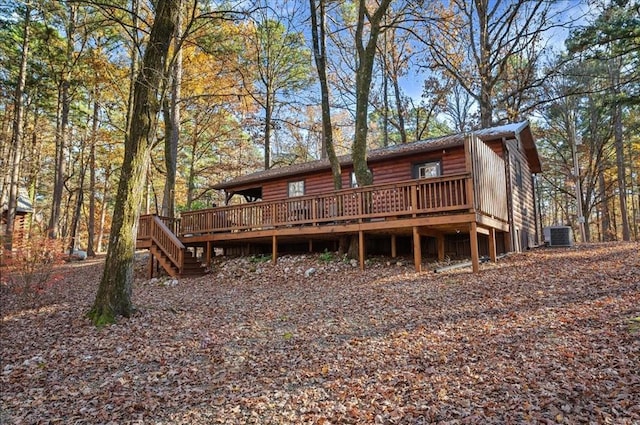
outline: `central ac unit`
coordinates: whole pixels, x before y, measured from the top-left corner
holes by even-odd
[[[572,230],[570,226],[551,226],[549,227],[545,227],[543,231],[545,242],[548,246],[556,247],[560,247],[573,246],[572,234]]]

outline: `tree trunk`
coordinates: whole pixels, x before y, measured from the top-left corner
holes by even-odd
[[[107,209],[109,200],[110,200],[109,196],[110,190],[109,181],[111,174],[111,169],[109,165],[105,171],[103,196],[101,209],[100,220],[97,242],[97,252],[99,253],[103,252],[103,243],[105,226],[106,216]]]
[[[373,176],[368,167],[367,158],[368,113],[369,97],[378,38],[381,30],[381,22],[392,0],[383,0],[373,14],[369,14],[366,9],[366,0],[359,0],[358,19],[355,38],[357,53],[356,86],[356,111],[354,140],[352,146],[352,155],[353,167],[357,183],[361,187],[373,184]],[[349,258],[357,258],[357,236],[351,236],[348,254]],[[365,44],[364,36],[366,24],[365,16],[369,16],[369,37]]]
[[[13,247],[13,238],[19,191],[20,168],[22,149],[22,127],[24,108],[22,99],[25,88],[30,30],[31,9],[28,4],[25,10],[24,29],[22,47],[21,61],[17,85],[14,94],[14,113],[12,137],[11,162],[12,171],[11,172],[7,211],[5,243],[5,248],[10,252]]]
[[[273,109],[271,95],[270,91],[267,88],[265,107],[265,114],[264,137],[264,169],[267,170],[270,168],[271,162],[271,133],[272,115]]]
[[[32,132],[31,140],[30,155],[31,160],[30,163],[30,168],[27,186],[28,187],[29,197],[33,208],[36,209],[37,205],[36,196],[40,173],[41,159],[42,154],[38,143],[37,132]],[[38,128],[39,114],[34,112],[33,124],[34,128]],[[34,219],[34,214],[30,214],[29,231],[31,231]]]
[[[196,173],[195,169],[196,163],[196,151],[198,144],[198,136],[197,138],[198,130],[196,125],[193,131],[192,137],[191,148],[191,156],[189,162],[189,168],[187,180],[187,194],[186,209],[189,210],[192,208],[192,203],[194,199],[195,189],[196,189],[195,184]]]
[[[640,186],[637,184],[640,179],[638,179],[638,174],[637,165],[640,161],[634,161],[633,149],[631,144],[628,144],[629,176],[636,176],[636,181],[632,178],[630,182],[631,186],[630,188],[631,198],[631,209],[632,215],[631,219],[632,227],[632,235],[634,240],[638,241],[639,239],[638,225],[640,222]],[[634,200],[634,193],[636,198]]]
[[[398,115],[398,129],[400,133],[401,143],[405,144],[408,142],[406,130],[405,119],[405,111],[404,106],[402,100],[401,91],[398,79],[396,73],[394,73],[393,84],[397,115]]]
[[[359,239],[358,235],[352,235],[350,238],[349,246],[347,254],[347,257],[351,259],[357,259],[359,256]]]
[[[69,4],[69,21],[67,31],[66,62],[58,86],[58,104],[56,132],[56,152],[54,182],[51,212],[48,229],[50,238],[55,239],[59,237],[60,216],[62,203],[62,198],[66,174],[66,160],[65,160],[68,138],[68,132],[69,116],[71,100],[70,92],[71,67],[73,62],[75,25],[76,15],[76,6]]]
[[[334,185],[334,189],[338,190],[342,188],[341,166],[335,151],[332,134],[332,126],[329,93],[326,71],[326,36],[325,13],[325,0],[319,0],[317,7],[314,0],[310,0],[310,4],[312,27],[312,39],[315,62],[320,84],[321,96],[322,120],[322,147],[321,158],[328,157],[331,166]]]
[[[381,30],[381,21],[392,0],[383,0],[373,14],[366,13],[366,0],[359,0],[358,17],[355,38],[357,53],[356,86],[356,109],[354,141],[352,147],[352,157],[354,171],[358,185],[362,187],[373,184],[373,177],[368,167],[366,154],[368,129],[368,107],[373,67],[377,45],[377,40]],[[364,36],[366,24],[364,16],[369,16],[369,37],[365,44]]]
[[[175,193],[177,162],[180,128],[180,110],[181,88],[182,73],[181,24],[181,14],[179,11],[174,40],[175,56],[172,62],[170,107],[168,113],[165,112],[165,159],[166,175],[164,189],[162,208],[162,215],[169,217],[175,217]]]
[[[96,256],[94,248],[95,240],[95,223],[96,205],[95,201],[96,185],[96,172],[95,149],[98,127],[98,122],[99,104],[96,98],[94,100],[92,123],[91,140],[89,155],[89,164],[88,164],[90,173],[89,190],[90,199],[89,200],[89,214],[87,226],[88,235],[87,246],[87,256],[92,257]]]
[[[386,34],[385,32],[384,41],[384,48],[382,64],[383,68],[382,76],[383,80],[383,147],[388,147],[389,143],[389,109],[388,82],[389,76],[387,60],[386,55],[387,54],[386,49],[387,43],[386,38]]]
[[[78,192],[76,199],[76,203],[73,214],[70,234],[69,255],[72,255],[77,245],[77,232],[78,226],[80,219],[82,208],[84,193],[84,177],[86,170],[86,166],[83,159],[81,159],[80,169],[79,183]],[[81,158],[85,156],[81,152]]]
[[[607,194],[605,178],[604,174],[604,170],[601,170],[598,177],[598,181],[600,196],[600,208],[602,240],[603,241],[609,241],[613,240],[613,236],[611,230],[611,225],[610,212],[608,206]]]
[[[129,52],[131,60],[129,68],[129,95],[127,105],[126,128],[126,134],[130,134],[130,126],[132,121],[132,117],[134,104],[134,89],[139,66],[138,59],[138,54],[140,47],[140,41],[138,37],[138,31],[132,31],[130,32],[132,39],[131,48]],[[131,0],[131,22],[132,28],[138,28],[138,18],[140,10],[139,0]]]
[[[131,125],[125,140],[125,150],[114,211],[110,240],[103,274],[94,303],[89,315],[93,323],[99,326],[114,322],[118,315],[129,317],[133,311],[131,300],[136,233],[144,189],[145,175],[148,167],[151,145],[149,138],[156,123],[159,110],[160,88],[165,69],[170,42],[175,29],[180,1],[170,0],[157,0],[156,13],[149,40],[143,58],[143,66],[138,74],[134,88],[134,102]]]
[[[480,94],[479,98],[480,120],[481,128],[486,128],[491,127],[493,114],[491,100],[492,88],[490,84],[492,70],[489,63],[490,59],[491,45],[489,34],[489,25],[488,4],[488,0],[475,0],[474,3],[476,7],[478,15],[479,36],[480,62],[478,65],[480,85]]]
[[[622,116],[622,107],[619,100],[620,96],[620,90],[619,85],[620,81],[620,66],[619,59],[612,59],[610,65],[611,80],[614,96],[613,115],[614,139],[616,154],[617,177],[618,185],[622,232],[622,238],[625,242],[630,240],[630,229],[628,216],[627,203],[625,163]]]

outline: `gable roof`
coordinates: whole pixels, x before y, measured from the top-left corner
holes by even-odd
[[[30,200],[27,192],[24,188],[20,188],[19,190],[16,208],[16,213],[29,213],[33,212],[33,207]],[[0,211],[3,213],[7,211],[8,207],[8,194],[1,199],[0,205]]]
[[[417,141],[410,143],[394,145],[389,147],[372,150],[367,153],[367,160],[370,162],[402,156],[406,156],[419,152],[426,152],[449,148],[463,145],[466,137],[470,134],[474,134],[482,140],[486,141],[504,139],[517,139],[522,143],[531,171],[538,174],[541,170],[541,166],[536,146],[527,120],[522,122],[515,123],[478,130],[470,133],[460,133]],[[277,168],[260,171],[245,175],[214,185],[212,189],[227,189],[280,178],[305,174],[317,171],[326,170],[331,168],[328,158]],[[352,164],[352,155],[348,154],[338,157],[341,166],[347,166]]]

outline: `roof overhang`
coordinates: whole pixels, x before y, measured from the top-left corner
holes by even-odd
[[[532,173],[540,173],[542,170],[540,159],[538,153],[531,130],[528,120],[522,122],[509,124],[501,126],[478,130],[473,132],[484,141],[499,139],[515,139],[521,142],[530,169]]]
[[[33,207],[30,200],[26,194],[26,191],[20,190],[20,192],[25,192],[25,194],[21,193],[18,195],[16,209],[16,213],[21,214],[27,214],[33,212]],[[0,210],[4,213],[8,208],[8,200],[6,196],[5,196],[0,205]]]

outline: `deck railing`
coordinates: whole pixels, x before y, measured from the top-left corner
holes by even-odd
[[[272,201],[250,203],[192,211],[182,213],[179,229],[179,236],[220,232],[267,229],[295,225],[338,224],[361,220],[380,219],[388,217],[404,217],[467,210],[473,208],[468,189],[472,183],[470,174],[463,174],[434,178],[413,180],[391,184],[376,185],[340,190],[326,194],[305,196]]]
[[[161,222],[175,235],[180,234],[180,219],[178,218],[165,217],[157,215],[150,214],[142,215],[138,221],[138,226],[137,241],[151,241],[152,231],[152,223],[156,218]]]
[[[137,233],[137,238],[138,240],[151,238],[151,229],[153,218],[155,217],[161,221],[171,232],[177,235],[179,232],[180,218],[174,218],[161,216],[149,215],[142,215],[139,219]]]

